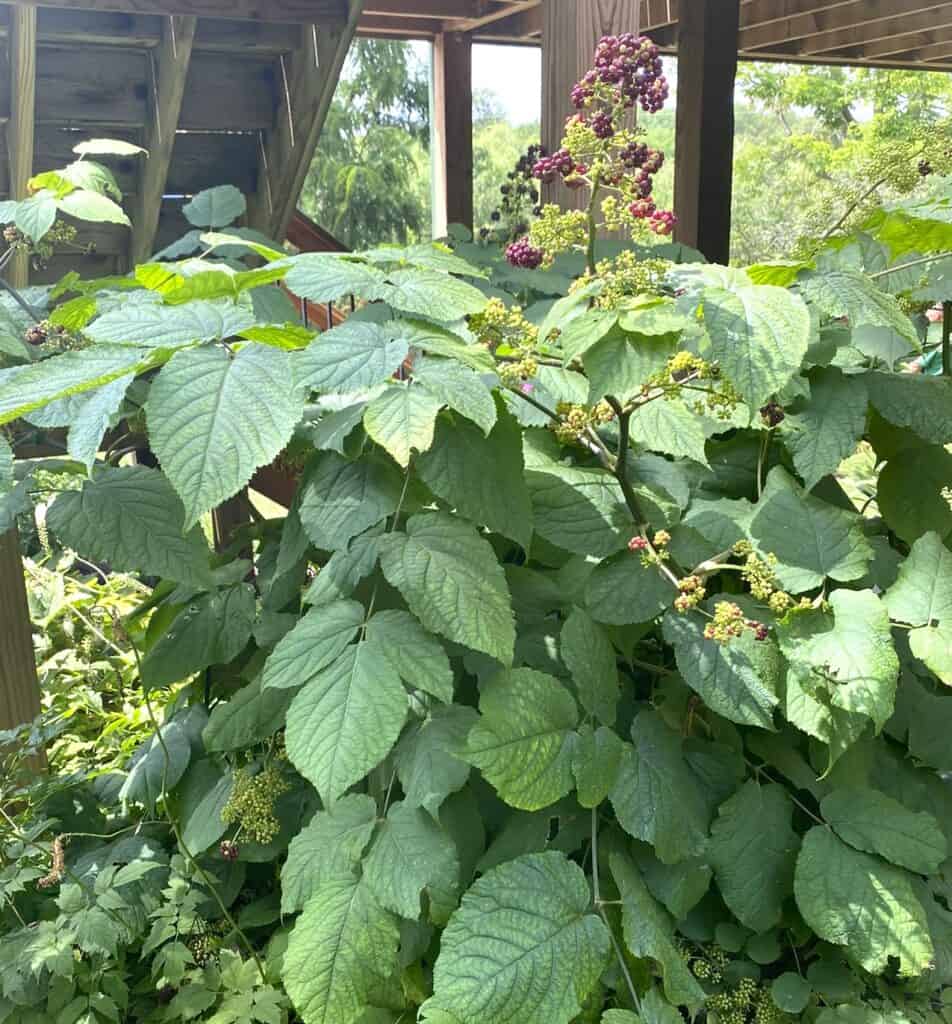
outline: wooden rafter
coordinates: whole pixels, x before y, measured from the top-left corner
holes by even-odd
[[[9,35],[11,104],[10,117],[7,127],[7,144],[9,164],[9,189],[12,197],[23,198],[27,193],[27,183],[33,172],[35,129],[36,83],[36,38],[37,22],[35,9],[23,7],[11,9]],[[21,252],[14,256],[7,270],[7,278],[14,287],[23,287],[28,283],[29,267],[26,254]]]
[[[260,21],[303,23],[317,22],[345,15],[347,0],[0,0],[1,2],[15,6],[49,7],[77,11],[115,12],[132,14],[177,15]]]
[[[857,55],[866,58],[886,58],[904,54],[915,54],[923,48],[933,45],[948,37],[949,30],[952,29],[952,17],[946,16],[935,29],[909,34],[904,33],[864,44],[856,50]]]
[[[452,25],[453,30],[467,32],[472,32],[478,30],[510,16],[540,5],[541,0],[510,0],[496,10]]]
[[[346,17],[302,27],[299,45],[289,59],[281,59],[281,97],[274,124],[262,143],[256,221],[276,238],[282,238],[292,217],[322,130],[362,10],[363,0],[349,0],[350,7]]]
[[[836,28],[805,39],[795,47],[800,53],[812,55],[833,52],[847,48],[854,48],[899,36],[935,30],[952,24],[952,4],[946,3],[913,13],[893,14],[866,21],[861,24]],[[890,8],[891,3],[880,3],[880,8]],[[784,52],[789,43],[778,49]]]
[[[364,16],[373,16],[407,18],[422,18],[442,20],[453,19],[464,19],[476,16],[477,7],[475,0],[365,0],[364,9]]]
[[[940,33],[941,39],[918,49],[911,56],[926,64],[930,62],[941,62],[952,63],[952,32]]]
[[[919,14],[937,7],[940,0],[854,0],[834,5],[813,0],[787,0],[787,4],[774,6],[774,10],[782,6],[786,9],[797,8],[796,12],[785,18],[759,21],[768,11],[759,1],[742,8],[740,48],[744,52],[775,47],[805,49],[810,40],[826,33],[837,32],[848,34],[861,31],[863,27],[887,19]]]
[[[538,43],[543,29],[543,9],[540,5],[510,15],[506,18],[484,27],[475,34],[478,41],[523,43],[530,42]]]
[[[132,239],[131,260],[133,265],[146,261],[152,253],[180,115],[197,26],[197,18],[188,16],[169,16],[165,21],[161,43],[150,57],[153,81],[151,103],[145,137],[148,158],[143,162],[136,199]]]

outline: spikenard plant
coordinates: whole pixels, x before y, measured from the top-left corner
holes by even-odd
[[[484,1024],[670,1024],[700,1016],[726,1024],[948,1020],[952,956],[949,868],[952,683],[952,383],[895,371],[922,342],[898,297],[941,299],[943,254],[952,251],[952,218],[942,201],[879,212],[861,237],[833,236],[815,262],[740,269],[644,260],[597,245],[597,195],[585,215],[544,215],[540,263],[560,244],[578,248],[587,266],[569,294],[522,312],[459,254],[437,245],[293,256],[228,226],[245,206],[230,188],[198,196],[186,210],[197,229],[187,241],[127,277],[87,284],[73,277],[49,293],[49,321],[68,327],[71,343],[1,371],[0,421],[68,427],[69,457],[55,463],[82,483],[56,497],[46,518],[54,540],[92,563],[161,580],[130,633],[148,691],[175,688],[162,723],[121,776],[100,778],[28,817],[6,810],[0,949],[0,1022],[147,1021]],[[663,94],[646,41],[608,40],[581,91],[565,150],[593,193],[645,180],[616,143],[621,117],[649,80],[648,106]],[[254,522],[214,555],[201,528],[209,513],[278,457],[301,474],[287,518]],[[320,336],[289,322],[276,281],[315,303],[356,295],[363,305],[342,325]],[[857,511],[836,478],[841,462],[863,444],[880,463],[875,500]],[[115,423],[147,439],[160,468],[123,464]],[[9,510],[27,502],[33,465],[5,458]],[[250,251],[266,262],[254,270],[234,261]]]

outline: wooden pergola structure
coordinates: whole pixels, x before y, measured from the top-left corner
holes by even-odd
[[[103,226],[95,232],[96,255],[53,262],[35,281],[57,278],[81,260],[87,274],[120,273],[187,229],[180,208],[189,196],[206,187],[230,182],[249,195],[249,223],[276,238],[286,237],[349,46],[356,35],[433,41],[436,232],[449,222],[472,223],[472,45],[481,42],[543,47],[543,143],[552,148],[560,137],[571,87],[587,66],[601,34],[641,30],[679,58],[676,185],[679,238],[724,263],[729,250],[735,74],[739,58],[952,72],[952,3],[933,0],[0,0],[0,196],[23,196],[30,174],[69,162],[75,142],[95,136],[123,137],[147,147],[150,159],[129,158],[116,167],[134,229]],[[15,531],[0,537],[0,730],[31,717],[39,709],[29,621]],[[316,226],[297,224],[295,237],[325,245]],[[27,267],[11,263],[13,283],[26,283]]]

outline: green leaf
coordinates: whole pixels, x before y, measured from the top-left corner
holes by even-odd
[[[861,579],[866,573],[873,551],[862,530],[862,520],[858,515],[841,510],[802,490],[782,467],[775,467],[768,476],[767,484],[750,526],[750,533],[764,552],[775,554],[778,560],[777,575],[786,589],[798,593],[818,587],[828,578],[843,582]]]
[[[631,440],[636,444],[650,451],[662,453],[676,458],[685,457],[703,465],[708,465],[705,448],[706,438],[703,421],[699,415],[689,409],[685,403],[678,399],[649,402],[631,418]]]
[[[292,931],[282,965],[282,982],[304,1024],[353,1024],[370,1007],[392,1003],[397,987],[393,979],[397,968],[398,928],[395,919],[377,904],[366,885],[347,876],[326,880],[312,896]]]
[[[444,1009],[462,1024],[487,1024],[494,1021],[517,1021],[521,1024],[567,1024],[577,1016],[608,961],[610,942],[607,928],[591,910],[591,892],[582,870],[559,853],[549,852],[521,857],[485,873],[463,897],[462,903],[442,935],[440,953],[434,969],[434,995],[425,1010]]]
[[[95,223],[113,223],[131,227],[131,222],[122,208],[117,202],[98,192],[80,188],[59,199],[57,205],[60,211],[76,218]]]
[[[528,550],[532,533],[532,506],[525,482],[520,427],[514,418],[505,410],[487,438],[478,427],[468,423],[442,418],[438,424],[435,445],[418,459],[416,465],[420,475],[431,491],[477,525],[485,525]]]
[[[478,719],[477,711],[467,706],[434,707],[428,717],[406,733],[401,739],[395,751],[395,763],[407,806],[422,807],[435,817],[447,797],[463,788],[470,775],[470,766],[458,756],[464,748],[468,733]]]
[[[886,606],[892,619],[914,626],[927,626],[933,623],[952,623],[952,554],[935,532],[925,534],[914,543],[907,558],[900,566],[898,578],[885,595]]]
[[[379,444],[403,467],[408,467],[413,452],[426,452],[433,444],[436,418],[442,406],[442,402],[422,389],[411,384],[393,384],[368,404],[364,413],[363,422],[368,435]]]
[[[462,757],[477,767],[509,805],[524,810],[537,810],[549,806],[568,794],[573,788],[572,759],[578,713],[574,698],[556,678],[528,668],[520,668],[497,673],[482,689],[480,697],[480,719],[470,732]]]
[[[360,401],[346,407],[325,413],[309,432],[311,441],[316,449],[334,451],[343,456],[347,455],[348,441],[354,431],[362,422],[366,402]]]
[[[820,806],[821,814],[842,840],[858,850],[879,855],[892,863],[923,875],[934,874],[947,856],[947,844],[938,822],[930,813],[909,810],[896,800],[873,789],[862,787],[838,788],[824,798]]]
[[[19,230],[28,236],[35,242],[41,241],[53,226],[57,215],[57,204],[51,193],[47,191],[43,191],[32,197],[19,202],[16,206],[14,217],[14,223]]]
[[[664,865],[645,844],[635,844],[634,853],[635,859],[648,887],[655,899],[662,903],[677,921],[684,920],[708,892],[713,873],[705,857],[691,858],[674,865]]]
[[[390,534],[381,544],[381,566],[388,582],[402,593],[413,613],[426,629],[495,658],[505,664],[512,664],[515,632],[508,588],[503,571],[487,541],[465,522],[444,513],[431,512],[417,515],[408,520],[405,533]]]
[[[141,466],[123,468],[103,468],[94,479],[84,483],[82,490],[60,494],[49,510],[47,520],[50,528],[63,544],[72,548],[85,558],[95,562],[108,562],[114,571],[135,572],[163,577],[203,588],[212,586],[213,578],[208,565],[209,553],[203,532],[197,527],[186,533],[184,509],[168,481],[160,472]]]
[[[792,828],[793,805],[782,785],[761,785],[752,779],[718,809],[718,818],[713,822],[708,854],[721,895],[730,910],[744,926],[759,934],[780,923],[783,903],[791,895],[794,869],[800,839]]]
[[[484,434],[489,434],[497,420],[497,408],[492,392],[476,372],[464,365],[448,359],[425,358],[416,362],[413,369],[413,379],[443,403],[479,426]]]
[[[295,372],[299,385],[324,393],[348,393],[372,387],[388,380],[407,358],[409,347],[407,340],[395,334],[380,324],[356,321],[350,321],[321,334],[303,351],[295,355]]]
[[[262,690],[298,688],[309,682],[340,657],[365,621],[364,606],[349,600],[339,600],[310,611],[277,645],[265,663],[262,675]]]
[[[583,709],[604,724],[613,725],[615,721],[617,703],[620,695],[616,655],[607,631],[599,625],[582,609],[574,608],[563,626],[560,641],[560,655],[572,674]]]
[[[576,780],[578,801],[583,808],[597,808],[609,795],[615,784],[624,751],[624,743],[612,729],[606,726],[601,726],[594,730],[590,725],[582,725],[576,738],[572,763],[573,774]]]
[[[421,896],[426,891],[432,904],[454,902],[459,883],[459,863],[454,841],[432,817],[422,810],[401,802],[392,805],[363,864],[363,879],[380,905],[409,920],[418,920],[421,915]]]
[[[358,865],[373,834],[377,819],[377,809],[374,800],[365,794],[352,794],[343,797],[328,809],[317,812],[309,824],[290,843],[287,858],[281,870],[281,908],[283,915],[301,911],[320,887],[331,880],[350,876],[356,879]]]
[[[776,1006],[786,1013],[799,1014],[805,1009],[809,1002],[812,992],[812,986],[798,974],[791,972],[785,972],[772,982],[770,990],[771,998]]]
[[[315,786],[325,804],[332,803],[382,761],[392,749],[402,729],[408,710],[407,696],[397,674],[376,644],[365,642],[347,648],[338,659],[311,679],[295,698],[289,710],[286,738],[288,756],[299,772]]]
[[[639,712],[632,726],[633,748],[626,750],[618,778],[610,797],[619,824],[631,835],[653,845],[657,856],[663,863],[672,864],[695,855],[704,848],[710,816],[709,808],[700,784],[684,755],[680,736],[668,727],[654,710]]]
[[[909,637],[910,648],[914,656],[920,660],[945,684],[952,685],[952,622],[948,620],[936,627],[924,627],[910,631]]]
[[[388,290],[384,283],[384,274],[375,268],[354,259],[326,253],[306,253],[289,259],[290,269],[285,280],[289,290],[300,297],[316,303],[336,302],[349,295],[369,301],[373,301],[388,297]]]
[[[304,395],[294,388],[289,357],[285,352],[252,343],[234,355],[221,348],[203,348],[177,353],[152,383],[146,409],[151,444],[163,469],[185,503],[187,528],[200,520],[203,515],[237,493],[261,466],[270,464],[285,447],[304,410]]]
[[[375,642],[407,685],[414,689],[421,690],[450,705],[453,700],[454,677],[445,649],[438,639],[425,631],[416,619],[406,611],[392,609],[376,613],[367,623],[367,638]]]
[[[872,719],[879,731],[893,714],[900,661],[893,646],[888,611],[873,591],[852,591],[840,589],[829,597],[834,614],[834,622],[831,628],[810,632],[787,656],[811,671],[813,676],[829,684],[830,700],[834,706]]]
[[[68,454],[87,467],[87,472],[91,471],[101,447],[104,434],[116,417],[134,377],[130,374],[116,379],[89,394],[71,420],[67,446]]]
[[[781,288],[767,285],[750,285],[727,291],[721,288],[709,288],[703,294],[704,321],[710,336],[714,355],[727,379],[736,387],[750,409],[760,408],[773,394],[780,391],[799,370],[808,347],[811,332],[809,311],[800,298]]]
[[[535,531],[549,542],[571,553],[602,558],[624,549],[634,532],[632,521],[619,485],[612,475],[602,469],[573,467],[529,457],[526,451],[526,479],[531,497]]]
[[[799,280],[802,296],[825,317],[837,319],[846,318],[853,329],[864,327],[884,328],[906,343],[906,351],[919,347],[918,336],[914,324],[902,310],[896,297],[880,289],[872,279],[858,271],[846,269],[830,269],[805,275]]]
[[[679,335],[673,334],[645,339],[627,334],[618,329],[611,331],[583,355],[584,368],[589,380],[588,402],[593,405],[610,393],[624,403],[640,395],[643,386],[652,375],[662,370],[666,363],[678,350]]]
[[[180,806],[180,818],[184,845],[194,854],[201,854],[219,840],[227,829],[221,814],[232,792],[233,778],[230,772],[224,774],[211,759],[203,759],[192,764],[184,778],[179,792]]]
[[[328,453],[322,456],[307,476],[303,487],[299,511],[300,519],[309,538],[315,546],[324,550],[345,550],[350,540],[394,513],[398,507],[403,486],[403,480],[397,468],[388,460],[364,458],[357,462],[350,462],[335,454]]]
[[[179,612],[168,629],[146,655],[141,666],[142,681],[149,687],[167,686],[179,682],[212,665],[227,665],[241,653],[250,639],[256,615],[255,593],[250,585],[241,584],[200,596]]]
[[[81,156],[102,155],[135,156],[149,153],[145,148],[126,141],[114,139],[89,139],[81,142],[73,147],[73,152]]]
[[[407,247],[383,246],[358,254],[363,258],[373,263],[390,264],[406,264],[474,277],[484,277],[488,276],[485,272],[457,256],[447,245],[435,241],[421,243]]]
[[[141,745],[130,762],[128,774],[119,793],[120,798],[124,801],[140,803],[152,812],[160,797],[174,788],[185,773],[191,758],[191,742],[181,717],[176,717],[162,726],[158,733]]]
[[[559,343],[563,356],[563,365],[567,365],[576,359],[580,358],[604,337],[618,322],[618,311],[593,310],[568,322],[560,330]]]
[[[229,701],[215,705],[203,735],[205,747],[208,752],[227,752],[240,750],[257,744],[271,737],[284,726],[286,713],[295,693],[289,690],[261,690],[260,680],[242,687]]]
[[[746,652],[751,649],[738,639],[726,645],[704,638],[705,622],[698,613],[684,614],[669,610],[664,620],[664,639],[674,647],[679,671],[686,682],[713,711],[733,722],[768,729],[773,729],[773,711],[779,702],[769,678],[763,678]]]
[[[673,585],[653,566],[644,566],[638,554],[625,551],[597,565],[589,577],[585,591],[585,603],[593,618],[600,622],[611,625],[624,625],[651,621],[671,605],[676,595]]]
[[[13,485],[14,479],[13,473],[14,457],[13,451],[9,443],[4,436],[0,433],[0,492],[6,491]]]
[[[253,314],[245,308],[228,301],[196,301],[178,306],[167,306],[156,302],[133,304],[120,304],[104,313],[86,327],[85,334],[98,343],[138,346],[153,349],[182,347],[197,343],[226,339],[251,326],[255,320]]]
[[[707,996],[689,969],[677,945],[674,924],[666,911],[651,896],[641,875],[628,858],[618,853],[610,855],[610,869],[621,894],[624,940],[632,955],[638,958],[652,958],[661,968],[665,995],[674,1005],[685,1005],[692,1014],[700,1008]]]
[[[104,345],[85,350],[73,351],[33,364],[15,367],[0,373],[0,425],[10,422],[60,399],[90,391],[132,374],[138,374],[164,361],[163,354],[140,349],[124,348]]]
[[[787,416],[783,426],[782,436],[807,491],[811,491],[822,478],[835,472],[841,461],[853,453],[865,430],[867,414],[867,395],[864,377],[845,376],[838,370],[830,368],[816,371],[810,378],[810,400],[795,413]]]
[[[383,534],[381,528],[377,527],[352,540],[346,550],[336,551],[321,569],[316,579],[304,594],[303,599],[304,604],[325,605],[340,598],[351,596],[359,583],[375,570],[378,558],[379,542]]]
[[[805,836],[796,867],[795,894],[800,913],[819,938],[831,943],[848,947],[850,955],[869,973],[878,974],[886,970],[890,956],[899,960],[899,974],[905,977],[922,974],[932,963],[934,952],[923,908],[914,894],[910,877],[906,872],[846,845],[825,826],[815,826]]]
[[[402,319],[385,325],[392,337],[401,339],[410,347],[422,350],[432,355],[445,357],[456,361],[478,372],[494,373],[496,369],[496,362],[492,354],[484,347],[475,343],[468,342],[452,331],[444,327],[424,321],[411,319]]]
[[[381,297],[393,308],[407,314],[419,316],[440,322],[453,322],[467,315],[480,312],[488,302],[487,296],[471,284],[436,270],[407,269],[393,272],[387,275],[390,284],[384,287]]]
[[[946,543],[952,542],[952,507],[943,493],[952,478],[952,453],[937,445],[904,449],[890,460],[879,476],[877,496],[880,510],[887,524],[903,540],[911,544],[927,533],[934,532]]]
[[[908,429],[928,443],[943,445],[952,440],[952,378],[905,374],[870,373],[865,376],[872,404],[883,418],[896,426]]]
[[[603,1013],[601,1019],[601,1024],[642,1024],[642,1019],[635,1013],[631,1011],[619,1009],[609,1009]]]
[[[188,221],[196,227],[205,228],[222,228],[231,224],[245,213],[247,205],[244,195],[233,185],[222,185],[199,192],[187,203],[182,208],[182,212]]]

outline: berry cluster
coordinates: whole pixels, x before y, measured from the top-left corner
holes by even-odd
[[[781,405],[775,402],[769,402],[759,410],[764,425],[770,429],[777,428],[785,419],[785,413]]]
[[[541,213],[539,190],[533,172],[539,160],[545,158],[545,149],[539,145],[532,145],[520,158],[513,169],[508,174],[507,179],[500,187],[501,200],[499,206],[489,215],[493,226],[484,226],[478,234],[484,242],[494,234],[497,241],[513,242],[528,232],[530,220]]]
[[[480,342],[493,352],[505,357],[500,361],[499,376],[506,386],[523,390],[532,389],[528,383],[538,373],[538,364],[534,353],[539,341],[538,328],[526,320],[520,307],[507,308],[499,298],[493,298],[487,304],[483,311],[469,317],[469,326]]]
[[[36,241],[12,224],[4,225],[3,238],[11,248],[27,254],[34,269],[41,270],[47,267],[58,246],[88,255],[95,253],[96,249],[95,243],[80,245],[76,244],[77,228],[58,219],[40,241]]]
[[[87,347],[88,343],[82,336],[73,334],[63,326],[51,324],[47,319],[29,327],[24,334],[24,339],[29,346],[37,348],[44,347],[50,354],[67,351],[81,349]]]
[[[612,421],[615,414],[611,406],[604,400],[591,407],[565,402],[559,403],[556,408],[561,420],[554,428],[558,441],[565,445],[576,443],[591,429],[598,425],[603,425]]]
[[[755,552],[752,544],[748,541],[739,541],[732,549],[735,556],[745,560],[740,574],[750,588],[751,595],[756,599],[767,603],[774,615],[783,615],[793,606],[794,602],[790,595],[780,589],[776,575],[777,557],[772,553],[768,553],[766,558],[762,558]]]
[[[674,606],[678,612],[685,613],[697,607],[704,599],[707,593],[702,581],[698,576],[693,575],[682,578],[678,582],[679,596],[675,599]]]
[[[227,825],[238,825],[240,833],[248,834],[254,841],[264,844],[271,842],[281,829],[275,813],[275,800],[291,788],[276,765],[270,764],[255,775],[247,767],[236,772],[231,793],[227,802],[221,813],[222,821]]]
[[[687,947],[682,945],[679,951],[693,974],[700,980],[714,984],[719,984],[723,978],[723,973],[730,964],[730,959],[727,953],[717,945],[702,947],[699,953]]]
[[[600,99],[606,87],[620,95],[626,108],[633,108],[638,102],[646,113],[655,113],[661,110],[669,94],[669,87],[664,75],[659,49],[648,37],[625,33],[618,36],[603,36],[597,47],[593,67],[572,90],[572,101],[578,110],[587,108]]]
[[[751,630],[758,641],[765,641],[770,634],[766,625],[755,620],[747,619],[739,605],[732,602],[720,601],[715,604],[712,620],[705,627],[704,635],[706,639],[713,640],[722,645],[727,645],[734,639],[739,638],[747,630]]]
[[[611,310],[617,309],[626,299],[643,294],[656,292],[661,285],[670,265],[667,261],[650,258],[640,259],[633,250],[626,249],[613,259],[606,259],[596,264],[596,275],[583,275],[573,285],[573,290],[586,287],[595,281],[599,281],[600,289],[595,301],[595,306],[600,309]]]
[[[523,245],[509,247],[506,258],[523,267],[527,258],[536,261],[541,250],[541,265],[549,265],[556,254],[580,245],[593,230],[593,222],[601,201],[606,227],[670,235],[677,221],[673,213],[659,210],[653,198],[654,178],[664,165],[664,155],[641,141],[636,130],[630,127],[630,110],[638,105],[651,114],[661,109],[669,92],[657,46],[645,37],[627,34],[603,38],[598,44],[593,67],[571,91],[577,112],[567,120],[561,147],[555,153],[538,158],[532,172],[544,185],[560,180],[569,188],[589,187],[593,194],[588,212],[562,213],[556,206],[544,207],[539,222],[533,225]],[[558,230],[554,222],[561,217],[570,221],[566,230]]]
[[[509,245],[506,250],[506,258],[511,265],[525,269],[533,270],[541,266],[545,258],[545,253],[532,245],[528,237],[524,237]]]

